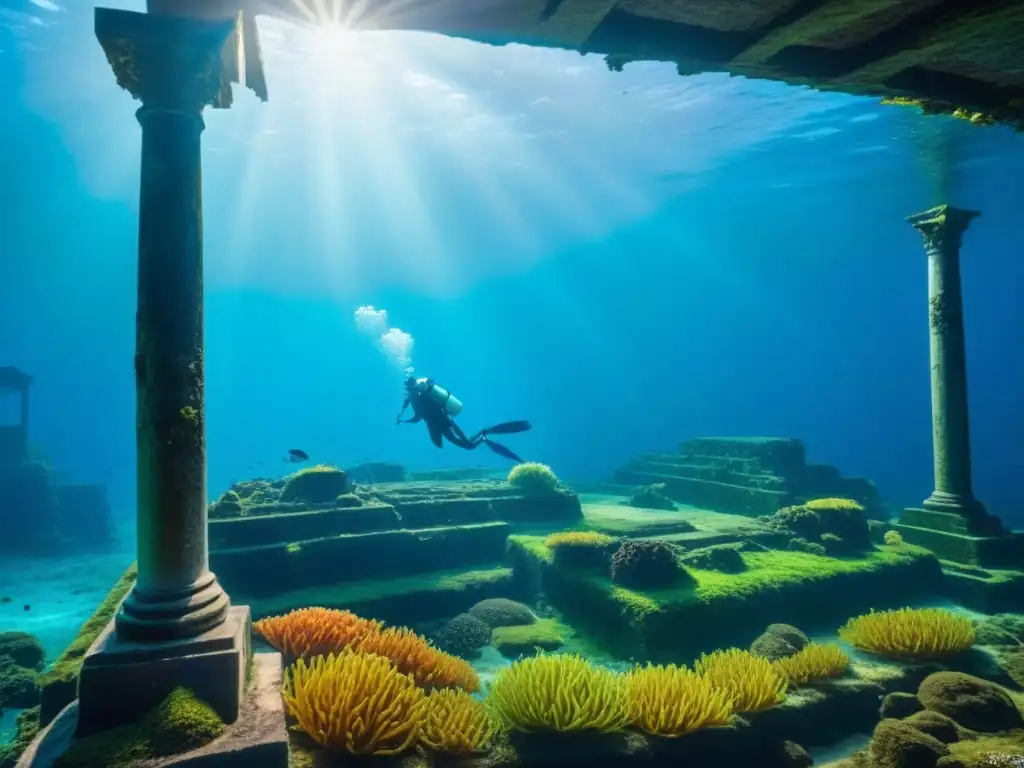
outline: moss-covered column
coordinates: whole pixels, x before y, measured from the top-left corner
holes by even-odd
[[[120,85],[143,103],[137,114],[142,133],[135,372],[137,389],[137,520],[138,577],[117,618],[118,637],[127,640],[171,640],[196,636],[224,622],[230,601],[208,566],[203,337],[203,252],[200,137],[204,127],[201,111],[222,97],[222,57],[236,30],[235,22],[209,23],[185,18],[102,9],[96,9],[95,31]]]
[[[963,233],[979,212],[941,206],[907,218],[909,222],[922,234],[929,265],[928,289],[934,470],[935,489],[923,505],[926,510],[969,517],[986,515],[983,506],[974,497],[972,483],[964,326],[961,288],[960,251]]]

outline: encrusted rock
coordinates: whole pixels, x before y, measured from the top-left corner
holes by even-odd
[[[921,683],[917,695],[925,708],[946,715],[962,726],[976,731],[989,733],[1024,728],[1024,720],[1008,693],[999,685],[974,676],[958,672],[943,671],[931,674]]]

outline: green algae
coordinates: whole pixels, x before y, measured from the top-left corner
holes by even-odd
[[[224,724],[210,706],[199,699],[188,689],[179,686],[163,702],[137,722],[113,728],[73,741],[69,748],[54,762],[54,768],[122,768],[142,760],[188,752],[212,741],[223,733]]]
[[[531,624],[499,627],[492,630],[492,644],[504,657],[513,658],[538,650],[545,651],[554,651],[565,645],[568,630],[556,620],[543,618]]]

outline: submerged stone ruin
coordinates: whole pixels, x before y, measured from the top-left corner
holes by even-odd
[[[29,394],[32,377],[13,367],[0,367],[0,391],[15,392],[20,399],[20,415],[17,424],[0,426],[0,531],[0,554],[51,556],[106,550],[114,546],[115,540],[105,486],[90,484],[59,484],[51,467],[46,462],[33,458],[29,443]]]
[[[832,465],[807,464],[804,445],[797,439],[770,437],[735,438],[729,437],[704,437],[683,442],[678,453],[645,454],[617,471],[607,488],[664,484],[664,494],[681,503],[711,510],[751,516],[770,515],[780,508],[816,498],[834,497],[852,499],[861,504],[870,518],[882,518],[885,513],[878,491],[873,482],[863,478],[846,478]]]

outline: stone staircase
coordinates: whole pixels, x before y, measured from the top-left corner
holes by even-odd
[[[350,609],[362,615],[395,623],[427,621],[459,613],[485,597],[516,596],[511,570],[504,565],[508,535],[542,524],[553,528],[574,526],[583,516],[578,496],[566,491],[544,496],[524,496],[503,482],[477,481],[462,483],[407,482],[360,488],[361,506],[270,504],[242,516],[210,519],[211,568],[235,600],[251,604],[255,618],[309,605]]]
[[[646,454],[616,472],[607,488],[621,491],[622,487],[664,483],[667,496],[681,503],[712,510],[750,516],[768,515],[782,507],[813,498],[834,496],[853,499],[864,505],[870,517],[884,516],[884,509],[874,484],[865,478],[843,478],[836,468],[828,465],[807,465],[803,443],[787,438],[725,438],[711,437],[691,440],[683,443],[678,453]]]

